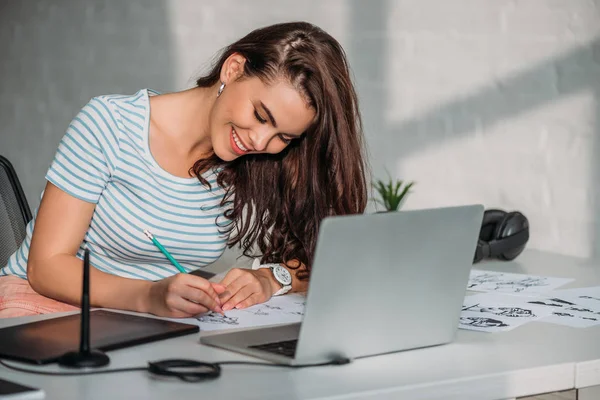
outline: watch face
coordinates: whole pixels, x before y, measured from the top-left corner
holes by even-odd
[[[275,277],[281,284],[285,286],[287,285],[291,285],[292,281],[292,278],[290,272],[285,268],[280,265],[278,265],[273,268],[273,273]]]

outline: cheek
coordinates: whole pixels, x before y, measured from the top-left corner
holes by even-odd
[[[284,150],[287,146],[288,145],[284,143],[278,139],[273,139],[269,145],[267,149],[267,152],[271,154],[275,154],[279,153]]]

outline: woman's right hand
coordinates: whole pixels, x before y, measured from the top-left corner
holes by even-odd
[[[198,276],[187,274],[179,274],[151,283],[147,296],[146,302],[148,306],[147,312],[161,317],[182,318],[191,317],[206,312],[210,310],[219,313],[223,313],[219,298],[219,294],[225,291],[225,287],[217,283],[212,283],[205,279]]]

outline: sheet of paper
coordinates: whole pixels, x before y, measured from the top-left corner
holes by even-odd
[[[595,310],[595,312],[600,312],[600,286],[593,287],[589,287],[577,288],[558,290],[552,292],[553,296],[554,296],[574,301],[579,305],[589,307]]]
[[[273,297],[267,302],[250,307],[246,309],[225,311],[225,317],[221,314],[211,312],[192,318],[182,319],[176,320],[180,322],[199,325],[201,331],[210,331],[228,329],[245,328],[301,322],[304,312],[306,298],[304,294],[298,293],[285,294],[287,295]]]
[[[539,320],[552,314],[552,309],[547,307],[528,303],[529,297],[495,293],[483,293],[466,297],[463,303],[459,324],[459,328],[463,329],[490,332],[507,331],[532,321]]]
[[[600,325],[600,320],[596,317],[590,317],[585,314],[587,313],[582,313],[570,311],[555,311],[551,316],[544,318],[541,322],[553,323],[555,324],[564,325],[576,328],[585,328],[593,326]]]
[[[529,303],[543,305],[553,310],[552,315],[541,321],[579,328],[583,328],[593,326],[600,325],[600,287],[589,287],[587,288],[577,288],[553,291],[544,297],[536,299],[531,299]]]
[[[467,288],[468,290],[486,292],[510,293],[527,294],[535,294],[549,292],[574,280],[571,278],[561,278],[520,274],[478,270],[475,269],[471,271]]]

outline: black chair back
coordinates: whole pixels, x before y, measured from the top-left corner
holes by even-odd
[[[17,175],[11,163],[4,157],[0,155],[0,268],[3,268],[7,263],[8,259],[18,248],[24,239],[26,232],[26,225],[32,218],[32,214]]]

